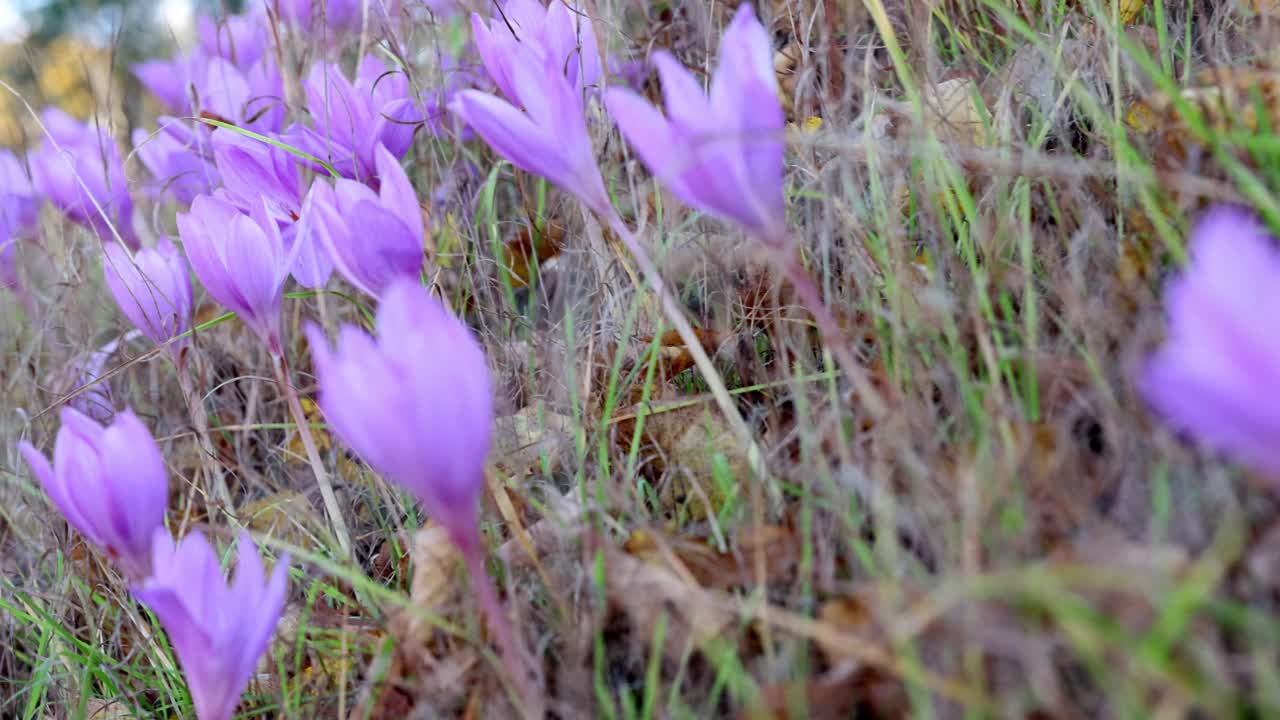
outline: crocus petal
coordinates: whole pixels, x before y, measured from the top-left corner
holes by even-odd
[[[477,91],[463,91],[449,108],[465,120],[494,150],[522,170],[545,177],[559,185],[571,180],[572,174],[561,156],[561,149],[553,138],[549,137],[523,113],[508,103],[488,94]]]

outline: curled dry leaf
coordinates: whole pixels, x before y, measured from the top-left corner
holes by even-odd
[[[438,614],[453,602],[458,585],[456,574],[462,558],[451,541],[445,528],[435,524],[428,524],[419,529],[414,535],[412,548],[413,572],[410,593],[411,602],[419,610],[427,613]],[[414,613],[406,618],[406,628],[414,643],[425,642],[430,632],[430,626]]]
[[[820,634],[817,638],[817,643],[828,663],[835,665],[855,661],[857,656],[850,655],[843,640],[851,634],[864,638],[871,644],[878,646],[887,646],[888,629],[894,616],[905,614],[927,602],[927,596],[901,585],[865,584],[844,597],[829,600],[822,605],[819,611],[820,622],[830,625],[833,631],[832,636],[841,638],[842,642],[836,643],[825,642]]]
[[[685,502],[687,510],[693,518],[703,518],[718,511],[737,491],[739,485],[714,482],[717,472],[744,483],[753,475],[746,452],[737,441],[729,425],[718,411],[700,405],[647,415],[644,425],[644,437],[649,441],[650,467],[655,473],[670,473],[670,480],[661,493],[665,504]],[[630,434],[625,434],[625,440],[630,442]]]
[[[664,614],[668,623],[667,637],[671,639],[686,638],[697,647],[719,635],[735,621],[737,613],[718,602],[714,595],[689,578],[683,578],[667,568],[651,564],[606,544],[605,555],[606,562],[605,577],[609,601],[628,616],[633,626],[646,632],[656,626]],[[685,643],[669,641],[663,647],[668,658],[678,660],[686,650]]]
[[[284,491],[251,503],[241,508],[238,515],[251,531],[281,540],[295,546],[304,548],[313,546],[317,537],[327,537],[328,531],[316,509],[304,495],[295,491]]]
[[[1260,15],[1271,16],[1280,15],[1280,0],[1236,0],[1236,4],[1249,11]]]
[[[762,687],[759,705],[745,710],[738,716],[740,720],[821,720],[825,719],[838,720],[851,717],[894,718],[911,716],[911,704],[904,685],[898,678],[874,668],[859,668],[853,663],[844,663],[817,677]],[[803,698],[803,704],[797,704],[797,698]]]
[[[545,458],[552,471],[558,468],[566,453],[571,452],[579,426],[572,418],[537,406],[527,406],[514,414],[499,418],[495,421],[494,444],[495,463],[504,473],[516,477],[524,477],[539,471]]]
[[[134,720],[134,716],[127,706],[119,701],[91,698],[86,701],[84,717],[88,720]]]
[[[508,274],[513,287],[522,288],[529,285],[536,267],[547,262],[561,253],[565,245],[565,230],[562,224],[550,224],[544,229],[534,229],[530,227],[522,227],[513,238],[506,242],[503,252],[503,267]]]
[[[962,77],[944,81],[926,89],[923,96],[926,115],[925,120],[926,126],[932,129],[942,141],[975,146],[989,145],[987,129],[990,124],[990,118],[976,83],[972,79]]]
[[[1267,118],[1280,117],[1280,72],[1242,67],[1214,67],[1199,73],[1190,86],[1179,92],[1179,99],[1197,111],[1211,130],[1219,133],[1234,130],[1257,131],[1260,124],[1259,110]],[[1156,92],[1131,104],[1126,114],[1127,123],[1137,131],[1154,136],[1156,160],[1163,166],[1178,165],[1186,161],[1190,147],[1196,144],[1195,138],[1175,99],[1164,93]]]
[[[626,552],[647,563],[665,568],[702,586],[722,590],[738,586],[753,586],[757,584],[757,563],[763,560],[763,569],[767,579],[765,584],[786,583],[792,579],[800,553],[800,543],[794,532],[785,526],[766,525],[746,529],[738,534],[736,552],[720,552],[703,540],[669,537],[644,529],[634,531],[623,546]]]

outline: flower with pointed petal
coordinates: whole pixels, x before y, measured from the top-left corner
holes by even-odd
[[[162,345],[189,329],[192,310],[192,290],[186,261],[167,238],[162,237],[155,247],[138,250],[131,259],[122,247],[114,243],[105,245],[103,263],[106,283],[122,312],[141,331],[156,343]],[[181,348],[183,341],[170,346],[173,353],[177,353]]]
[[[15,260],[17,245],[20,240],[34,236],[37,222],[40,200],[21,162],[9,150],[0,150],[0,288],[17,288],[18,282]]]
[[[215,551],[200,531],[193,531],[177,544],[167,534],[155,536],[151,576],[130,591],[155,614],[164,628],[185,675],[198,720],[230,720],[278,624],[287,600],[289,555],[282,555],[267,578],[260,555],[247,531],[239,534],[238,565],[228,585]]]
[[[200,49],[207,57],[221,57],[231,61],[238,67],[246,68],[255,64],[263,55],[269,44],[269,27],[262,11],[264,6],[251,2],[244,13],[229,15],[219,20],[202,14],[196,20],[196,29]]]
[[[156,181],[149,189],[154,194],[167,193],[180,203],[187,205],[199,194],[207,194],[220,183],[220,177],[202,150],[202,143],[206,142],[203,135],[192,130],[187,124],[172,117],[163,116],[158,119],[161,129],[152,134],[141,128],[134,129],[133,142],[138,156]]]
[[[72,358],[55,372],[50,383],[58,396],[71,395],[68,405],[98,422],[103,423],[110,421],[116,412],[113,393],[111,389],[109,378],[104,377],[107,363],[118,348],[121,342],[128,342],[140,335],[139,331],[133,330],[96,348]]]
[[[214,134],[212,141],[215,163],[226,184],[216,194],[246,213],[251,213],[256,204],[265,199],[269,215],[279,225],[286,252],[293,258],[289,273],[304,287],[319,288],[326,284],[332,272],[332,264],[322,244],[307,242],[297,247],[299,220],[303,211],[304,190],[301,165],[295,154],[277,146],[231,131],[221,131]]]
[[[319,403],[334,432],[375,470],[414,493],[431,517],[445,526],[459,547],[474,549],[478,542],[477,505],[484,483],[484,465],[490,446],[493,418],[493,402],[489,368],[482,348],[470,330],[414,280],[400,277],[385,290],[377,315],[377,340],[352,325],[341,328],[336,350],[331,350],[322,332],[312,325],[307,332],[319,385]]]
[[[551,0],[549,6],[543,6],[539,0],[506,0],[487,24],[479,14],[472,14],[473,38],[478,52],[492,80],[509,100],[520,101],[527,90],[516,76],[516,67],[527,61],[523,51],[531,52],[564,73],[570,86],[580,94],[598,83],[602,74],[597,42],[592,24],[579,8],[568,5],[562,0]]]
[[[267,53],[251,65],[240,66],[226,58],[197,51],[189,56],[180,55],[171,60],[148,60],[131,68],[143,86],[164,103],[171,112],[193,116],[201,114],[260,132],[277,132],[284,118],[283,95],[283,81],[273,58]]]
[[[338,272],[354,286],[371,296],[379,297],[391,281],[402,276],[416,278],[421,270],[423,249],[424,227],[417,196],[406,174],[391,154],[379,145],[376,158],[380,189],[377,195],[364,184],[345,179],[336,180],[336,191],[320,180],[313,184],[308,211],[311,215],[307,223],[316,235],[313,241],[323,243]]]
[[[667,118],[632,91],[614,87],[605,92],[605,102],[608,110],[650,171],[687,205],[739,224],[761,241],[779,248],[788,244],[783,190],[784,116],[778,97],[770,40],[749,4],[742,4],[721,39],[719,64],[708,97],[690,72],[664,51],[655,55],[665,101]]]
[[[61,411],[62,426],[56,438],[53,464],[29,443],[19,443],[20,451],[38,481],[70,525],[109,556],[132,578],[144,578],[151,568],[152,540],[165,532],[163,525],[168,496],[168,486],[165,468],[159,449],[149,431],[130,410],[119,412],[106,428],[69,406]]]
[[[414,133],[421,121],[420,113],[409,93],[408,79],[402,71],[388,69],[377,57],[370,55],[362,60],[354,83],[346,79],[337,65],[320,65],[314,67],[305,85],[308,107],[314,123],[313,129],[295,125],[286,136],[287,141],[306,152],[326,160],[341,176],[364,181],[375,174],[374,150],[380,143],[397,158],[403,157],[410,147]]]
[[[449,108],[458,115],[497,152],[518,168],[543,177],[576,196],[596,213],[606,214],[614,212],[597,165],[585,119],[582,94],[573,88],[556,62],[522,44],[517,44],[509,50],[519,57],[509,65],[515,101],[523,110],[492,95],[473,90],[460,92]]]
[[[1280,248],[1255,217],[1237,209],[1222,206],[1211,210],[1195,226],[1190,246],[1190,262],[1181,276],[1171,282],[1166,293],[1169,319],[1168,338],[1147,365],[1140,384],[1147,401],[1174,427],[1210,447],[1224,452],[1280,481],[1280,407],[1275,392],[1280,386],[1280,336],[1267,309],[1280,307]]]
[[[290,259],[286,254],[278,223],[269,216],[265,199],[260,199],[250,216],[243,214],[231,203],[216,197],[200,196],[193,202],[190,212],[176,216],[179,233],[193,270],[211,296],[236,314],[262,339],[273,354],[281,353],[279,318],[283,284],[288,275]]]
[[[112,238],[109,222],[127,243],[136,246],[137,242],[132,225],[133,207],[120,154],[113,139],[102,129],[79,122],[57,108],[47,108],[42,113],[42,121],[50,136],[29,157],[35,187],[73,221],[88,228],[102,238]]]

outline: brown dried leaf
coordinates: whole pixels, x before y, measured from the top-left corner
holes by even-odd
[[[413,537],[412,559],[414,567],[409,597],[417,609],[437,615],[454,601],[458,585],[455,576],[462,557],[451,541],[445,528],[435,524],[428,524],[418,530]],[[414,614],[407,618],[406,628],[410,636],[417,643],[425,642],[430,633],[430,626]]]
[[[543,456],[547,458],[553,471],[559,466],[566,453],[572,451],[574,438],[579,426],[571,417],[529,405],[515,414],[496,419],[495,425],[495,463],[505,474],[522,478],[540,471]]]
[[[972,79],[960,77],[942,82],[926,89],[923,98],[926,110],[925,122],[943,141],[975,146],[989,145],[987,128],[990,124],[990,118],[983,102],[977,85]]]
[[[757,585],[757,561],[763,560],[766,583],[786,583],[791,579],[800,551],[798,537],[785,526],[766,525],[744,530],[738,537],[737,552],[720,552],[703,540],[666,537],[645,529],[635,530],[623,546],[626,552],[650,564],[667,569],[702,586],[722,590],[737,586]]]
[[[714,512],[731,498],[724,493],[729,491],[713,481],[717,456],[722,456],[730,476],[743,480],[751,477],[751,467],[746,452],[719,411],[700,406],[695,406],[649,415],[645,419],[644,434],[654,455],[649,466],[656,473],[670,473],[671,477],[662,494],[665,501],[674,503],[688,497],[687,510],[693,518],[705,518],[709,512]],[[630,442],[631,434],[623,431],[625,441]]]
[[[683,578],[666,568],[651,564],[606,545],[606,584],[609,600],[629,617],[634,627],[646,629],[653,628],[664,614],[668,619],[668,638],[687,638],[697,646],[716,637],[734,622],[737,613],[720,605],[712,594],[688,578]],[[680,642],[668,642],[663,650],[674,661],[681,656],[685,649]]]
[[[134,720],[134,716],[124,704],[118,701],[95,698],[91,698],[86,701],[85,716],[86,720]]]
[[[868,584],[858,588],[850,595],[825,602],[819,610],[819,620],[837,629],[846,637],[851,634],[865,638],[870,645],[887,646],[885,629],[890,623],[891,615],[902,615],[927,602],[927,597],[904,586],[890,586],[878,584]],[[858,658],[848,653],[846,642],[828,643],[820,635],[816,642],[829,663],[833,665],[854,661]]]
[[[503,267],[509,275],[512,286],[518,288],[526,287],[531,279],[536,266],[544,263],[560,254],[564,247],[565,231],[564,226],[557,224],[548,224],[544,230],[536,230],[530,227],[522,227],[513,238],[507,241],[504,247]]]
[[[739,715],[740,720],[822,720],[829,717],[833,720],[854,717],[883,718],[900,718],[910,716],[910,701],[903,684],[898,678],[873,668],[856,669],[853,664],[846,663],[818,677],[763,687],[760,706],[746,711]],[[796,704],[803,697],[803,705]]]
[[[321,520],[323,516],[302,493],[294,491],[284,491],[246,505],[239,510],[239,516],[249,529],[300,547],[309,547],[315,544],[314,538],[327,536],[328,530]]]

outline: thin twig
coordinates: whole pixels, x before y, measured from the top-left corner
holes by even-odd
[[[337,540],[344,556],[350,560],[352,551],[349,532],[336,498],[327,472],[321,460],[310,426],[295,389],[289,380],[287,364],[282,355],[273,355],[272,364],[299,433],[322,496],[324,505]]]

